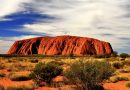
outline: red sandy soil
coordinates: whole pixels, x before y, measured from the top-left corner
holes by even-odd
[[[44,87],[41,87],[34,90],[68,90],[73,87],[77,87],[74,85],[64,85],[64,86],[57,88]]]
[[[32,80],[24,81],[12,81],[8,78],[4,77],[5,78],[0,78],[0,85],[4,86],[6,88],[12,86],[17,86],[15,87],[19,86],[22,86],[23,85],[27,86],[34,83]],[[18,72],[14,72],[18,75],[26,75],[30,72],[26,71],[22,71]],[[6,76],[10,74],[11,73],[6,70],[6,69],[3,69],[1,70],[0,71],[1,72],[6,74]]]
[[[17,86],[15,87],[25,85],[26,87],[27,83],[29,86],[29,84],[33,84],[33,81],[32,80],[24,81],[11,81],[10,79],[6,78],[0,78],[0,85],[4,86],[6,88],[10,86]]]
[[[19,74],[22,75],[26,75],[30,73],[29,71],[21,71],[17,72],[14,72],[19,75]],[[4,69],[0,70],[0,72],[1,72],[7,75],[11,73],[6,69]]]
[[[105,90],[130,90],[130,88],[126,87],[126,83],[129,82],[129,81],[118,81],[120,82],[114,83],[105,83],[104,86]],[[119,75],[124,76],[125,76],[129,78],[129,80],[130,80],[130,73],[123,73]]]
[[[5,88],[11,86],[17,86],[26,85],[24,86],[35,83],[31,80],[25,81],[12,81],[8,78],[0,78],[0,85],[3,85]],[[129,81],[120,81],[116,83],[104,83],[103,88],[104,86],[105,90],[130,90],[130,88],[126,87],[126,83],[129,82]],[[64,86],[57,88],[46,87],[44,86],[45,87],[40,87],[34,90],[66,90],[70,88],[71,87],[76,87],[72,85],[64,85]],[[63,76],[59,76],[55,78],[54,77],[53,82],[57,82],[60,81],[60,82],[66,80]],[[124,76],[125,76],[129,78],[129,80],[130,80],[130,73],[122,73],[119,75]],[[22,74],[27,74],[30,72],[23,71],[25,72],[20,71],[22,72],[17,72],[15,73]],[[0,70],[0,72],[3,72],[7,75],[10,73],[6,70]]]
[[[125,86],[128,81],[120,81],[116,83],[105,83],[104,86],[105,90],[130,90],[130,88],[128,88]]]

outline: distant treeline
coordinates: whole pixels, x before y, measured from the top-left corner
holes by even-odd
[[[122,57],[123,58],[130,57],[130,55],[126,53],[121,53],[119,56],[117,52],[114,52],[111,54],[97,55],[86,55],[82,56],[72,55],[73,54],[69,55],[47,55],[39,54],[27,55],[13,54],[0,54],[0,57],[56,57],[54,58],[62,57],[66,57],[64,58],[68,57],[66,58],[71,57],[91,57],[100,58],[104,58],[117,57]]]
[[[27,55],[13,54],[0,54],[0,57],[93,57],[91,56],[96,57],[100,56],[98,57],[102,56],[100,57],[107,56],[111,56],[109,55],[86,55],[82,56],[72,55],[47,55],[39,54]]]
[[[32,55],[20,55],[20,54],[0,54],[0,57],[86,57],[86,56],[74,56],[74,55],[42,55],[42,54],[32,54]],[[88,56],[87,57],[88,57]]]

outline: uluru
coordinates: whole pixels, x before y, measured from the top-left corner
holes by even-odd
[[[80,56],[85,55],[98,55],[109,54],[113,53],[113,50],[110,43],[109,42],[101,41],[97,39],[85,37],[71,36],[57,36],[55,37],[46,36],[42,37],[38,37],[29,39],[15,41],[13,45],[12,45],[7,53],[10,54],[28,55],[36,54],[49,55],[76,55]]]

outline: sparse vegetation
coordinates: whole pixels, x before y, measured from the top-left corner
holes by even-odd
[[[20,83],[20,85],[16,86],[16,88],[14,84],[11,84],[13,85],[7,88],[10,90],[12,87],[13,89],[11,90],[34,90],[32,89],[27,89],[32,87],[34,86],[29,86],[29,87],[24,84],[25,85],[21,86],[23,82],[19,82],[19,81],[29,82],[29,84],[33,81],[27,81],[31,79],[35,81],[36,82],[32,82],[36,84],[35,86],[37,86],[37,84],[41,84],[38,87],[41,85],[42,87],[46,86],[47,87],[61,87],[64,85],[76,86],[71,90],[82,90],[84,87],[88,82],[84,84],[85,81],[85,80],[90,82],[89,86],[93,88],[91,89],[94,90],[94,88],[103,89],[102,87],[102,83],[113,84],[108,82],[113,82],[114,85],[116,83],[114,82],[122,81],[126,84],[127,84],[129,75],[130,75],[130,58],[128,57],[124,58],[120,57],[120,55],[116,57],[116,53],[114,53],[110,58],[109,54],[108,56],[103,55],[95,56],[75,57],[77,56],[70,57],[64,56],[66,57],[60,56],[52,56],[46,57],[48,56],[40,57],[31,57],[33,56],[25,57],[18,57],[20,56],[14,57],[5,57],[0,58],[0,80],[1,78],[0,84],[1,82],[0,90],[4,90],[6,89],[1,89],[5,87],[5,85],[1,83],[5,79],[11,79],[10,83]],[[69,76],[70,78],[66,77],[68,78],[67,81],[59,82],[61,83],[53,82],[52,79],[54,78],[58,75],[65,75],[70,72]],[[129,87],[129,85],[126,85],[126,87]],[[114,71],[115,70],[116,70],[115,73],[113,73]],[[84,82],[81,82],[82,79]],[[71,88],[70,86],[69,90]],[[41,64],[38,63],[43,63]],[[62,70],[63,67],[63,72]],[[108,77],[111,76],[110,78]],[[93,87],[91,86],[94,85]],[[73,69],[72,67],[73,65]],[[86,78],[85,76],[86,74]]]
[[[123,68],[123,63],[120,61],[113,61],[112,64],[113,67],[117,69]]]
[[[130,66],[130,59],[126,59],[123,63],[128,66]]]
[[[102,55],[103,54],[94,56],[96,58],[110,58],[112,56],[108,54]]]
[[[123,71],[125,73],[130,73],[130,67],[126,67],[128,68],[124,68]]]
[[[26,66],[22,65],[23,64],[19,62],[15,62],[17,63],[12,63],[14,64],[10,65],[10,71],[22,71],[26,69]]]
[[[94,61],[94,62],[89,61],[85,62],[84,61],[81,61],[73,63],[70,67],[70,69],[67,69],[69,70],[65,72],[65,76],[74,84],[81,84],[81,86],[83,89],[84,90],[94,90],[95,86],[97,89],[97,85],[98,87],[100,82],[101,84],[103,80],[107,79],[113,74],[114,70],[109,63],[105,62]]]
[[[58,66],[60,66],[64,64],[64,62],[58,61],[50,61],[52,62],[48,62],[48,64],[54,64]]]

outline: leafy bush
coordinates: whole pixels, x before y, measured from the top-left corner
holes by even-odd
[[[114,51],[111,55],[113,57],[117,57],[118,56],[118,52]]]
[[[16,74],[13,75],[9,77],[11,79],[9,80],[16,81],[25,81],[30,80],[30,77],[26,75],[14,75]]]
[[[37,64],[36,65],[33,71],[30,75],[31,78],[38,84],[39,84],[43,81],[44,81],[48,83],[50,83],[52,79],[53,78],[61,74],[62,72],[62,68],[57,65],[53,63],[48,63],[46,64],[41,62]]]
[[[72,64],[68,70],[68,72],[67,70],[64,74],[72,83],[78,85],[76,84],[80,84],[83,89],[86,90],[95,90],[95,87],[96,89],[98,85],[99,87],[99,83],[102,83],[102,81],[109,78],[114,72],[114,70],[109,63],[105,62],[95,61],[94,62],[90,61],[85,62],[81,61],[77,62],[76,62]]]
[[[127,82],[126,84],[127,85],[125,86],[130,88],[130,82]]]
[[[123,63],[119,61],[114,61],[113,63],[112,61],[112,66],[117,69],[119,69],[123,67]]]
[[[122,81],[126,81],[130,80],[126,77],[122,76],[112,76],[114,77],[110,77],[110,82],[117,83],[115,82]]]
[[[121,53],[120,56],[121,58],[125,58],[129,56],[127,53]]]

